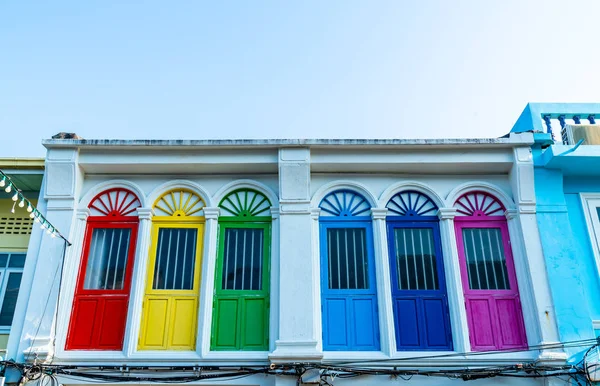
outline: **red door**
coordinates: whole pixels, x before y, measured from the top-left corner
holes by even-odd
[[[127,206],[120,201],[133,193],[123,190],[113,190],[100,195],[90,205],[90,211],[101,216],[90,216],[87,224],[81,261],[66,344],[66,350],[122,350],[126,322],[138,226],[138,218],[132,214],[139,205],[139,200],[134,196],[136,202]],[[123,212],[124,208],[129,210]]]

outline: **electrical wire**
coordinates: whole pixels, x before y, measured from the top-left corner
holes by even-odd
[[[574,383],[582,386],[590,384],[590,378],[587,372],[587,358],[594,348],[599,347],[596,339],[581,340],[532,346],[531,350],[536,349],[567,347],[579,347],[594,342],[586,351],[583,359],[575,365],[547,365],[534,361],[519,363],[492,365],[478,365],[473,363],[446,365],[437,363],[435,369],[425,368],[416,369],[402,368],[390,363],[385,367],[369,364],[373,362],[364,361],[364,367],[356,363],[350,365],[339,363],[295,363],[273,364],[269,366],[188,366],[130,366],[69,365],[29,363],[16,363],[12,361],[0,361],[0,365],[17,368],[21,374],[22,381],[49,380],[47,386],[57,386],[60,378],[80,380],[84,379],[91,383],[122,383],[126,382],[149,383],[187,383],[205,380],[218,381],[233,380],[258,375],[295,377],[298,385],[303,383],[302,377],[310,370],[317,370],[320,385],[331,385],[336,378],[342,379],[366,376],[386,376],[408,380],[415,376],[442,377],[451,379],[474,380],[498,377],[521,378],[545,378],[554,377],[561,380],[566,377]],[[449,355],[431,355],[424,358],[448,357]],[[489,353],[505,353],[508,351],[494,351]],[[415,358],[400,358],[395,360],[403,360]]]

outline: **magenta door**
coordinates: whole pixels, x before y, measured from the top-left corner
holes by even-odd
[[[471,193],[461,198],[457,203],[459,215],[455,219],[457,242],[469,329],[471,347],[473,351],[504,350],[526,348],[527,344],[521,305],[506,220],[503,215],[504,207],[494,198],[484,193]],[[463,209],[473,207],[473,211]],[[498,208],[490,212],[490,208]]]
[[[498,350],[525,348],[527,344],[518,289],[506,223],[497,221],[464,221],[456,220],[456,229],[459,255],[461,262],[461,274],[465,296],[465,301],[469,326],[471,346],[473,351]]]

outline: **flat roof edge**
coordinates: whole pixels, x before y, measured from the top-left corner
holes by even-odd
[[[253,147],[257,146],[264,147],[299,146],[385,146],[452,145],[533,145],[533,135],[523,133],[521,134],[513,134],[507,138],[450,139],[242,139],[228,140],[224,139],[210,140],[133,140],[65,139],[53,139],[43,140],[42,143],[46,148],[65,147],[139,147],[147,146],[152,147]]]

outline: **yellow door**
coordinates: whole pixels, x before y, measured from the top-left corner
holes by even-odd
[[[197,217],[192,221],[182,222],[182,219],[174,218],[153,219],[152,238],[145,294],[143,304],[143,312],[139,344],[139,350],[195,350],[199,295],[199,288],[204,224],[198,222],[204,220]]]

